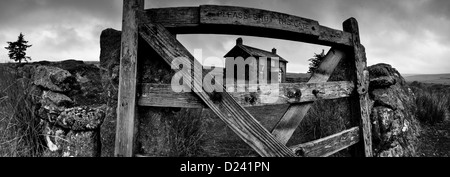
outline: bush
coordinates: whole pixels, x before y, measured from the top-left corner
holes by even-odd
[[[415,100],[417,107],[416,115],[417,117],[421,122],[433,124],[441,122],[445,120],[446,116],[446,112],[448,108],[448,99],[449,99],[448,95],[440,92],[433,92],[432,90],[428,89],[417,89],[415,93],[416,95],[416,100]]]
[[[28,157],[39,156],[45,147],[43,141],[41,134],[42,127],[41,127],[39,118],[36,117],[35,111],[35,106],[32,101],[32,97],[37,95],[32,94],[36,91],[31,86],[30,80],[26,78],[22,78],[18,72],[17,68],[13,68],[7,65],[0,65],[0,156],[24,156]]]
[[[415,95],[415,101],[417,108],[416,115],[419,120],[424,123],[428,123],[433,125],[433,124],[441,122],[445,120],[448,112],[450,111],[450,86],[446,85],[436,84],[421,83],[416,81],[409,84]]]

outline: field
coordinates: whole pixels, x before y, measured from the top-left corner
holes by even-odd
[[[416,99],[416,107],[417,105],[416,117],[422,122],[422,132],[419,138],[419,142],[417,155],[427,157],[450,157],[450,85],[434,84],[417,82],[408,83],[414,92]]]
[[[412,74],[414,75],[405,75],[404,77],[407,82],[411,82],[415,81],[425,83],[437,84],[450,85],[450,74],[443,74],[425,75],[416,75]]]
[[[16,74],[14,68],[6,68],[4,64],[0,66],[0,156],[40,156],[42,151],[46,148],[42,141],[41,129],[39,119],[35,117],[33,105],[30,100],[34,96],[27,80]],[[174,124],[179,129],[173,131],[178,139],[173,147],[173,156],[256,156],[255,152],[245,143],[209,110],[204,109],[200,120],[186,114],[186,119],[182,119]],[[424,130],[420,138],[421,142],[419,146],[419,156],[450,156],[450,124],[448,120],[450,108],[450,84],[445,85],[439,84],[429,84],[417,82],[408,83],[416,95],[416,103],[418,109],[416,113],[417,117],[423,124]],[[308,114],[294,133],[287,145],[291,146],[328,136],[342,131],[351,127],[349,117],[348,99],[339,99],[337,100],[321,100],[314,103]],[[247,110],[265,127],[270,131],[276,124],[287,109],[289,105],[278,105],[274,106],[252,107]],[[412,78],[431,79],[426,82],[445,81],[449,75],[408,76],[409,80]],[[309,74],[292,74],[288,73],[288,77],[293,77],[299,80],[308,80]],[[333,156],[348,156],[349,152],[345,150]]]
[[[307,82],[308,80],[311,75],[312,74],[304,73],[286,73],[286,78],[287,82]]]

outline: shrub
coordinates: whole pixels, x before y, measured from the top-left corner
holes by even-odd
[[[416,116],[421,122],[433,124],[444,121],[446,117],[446,112],[448,108],[448,95],[443,93],[438,92],[434,92],[429,89],[417,89],[415,93],[416,97],[415,101],[417,106]]]

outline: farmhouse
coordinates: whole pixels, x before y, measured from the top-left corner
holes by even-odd
[[[278,75],[278,83],[282,83],[286,81],[286,69],[288,61],[281,57],[277,53],[277,51],[274,47],[271,52],[263,50],[249,46],[243,44],[243,39],[239,37],[236,41],[236,45],[224,56],[226,58],[225,63],[225,67],[236,62],[234,60],[238,57],[242,57],[245,61],[250,57],[254,57],[256,60],[245,65],[245,80],[249,81],[249,70],[256,71],[257,75],[256,77],[259,81],[259,77],[266,78],[269,84],[273,73]],[[267,57],[267,62],[261,63],[260,61],[260,57]],[[234,65],[234,70],[235,74],[234,75],[235,79],[237,79],[237,67],[239,66]],[[275,63],[279,60],[279,64]]]

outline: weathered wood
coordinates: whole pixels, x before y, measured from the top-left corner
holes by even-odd
[[[214,92],[212,93],[203,91],[201,82],[201,78],[194,77],[193,80],[194,85],[193,90],[218,117],[223,121],[245,142],[249,145],[259,154],[264,157],[273,156],[295,156],[295,154],[287,147],[276,140],[254,117],[234,100],[233,97],[226,92]],[[201,75],[202,68],[197,68],[202,66],[187,50],[181,43],[174,38],[172,34],[159,24],[151,24],[142,25],[140,29],[140,35],[168,64],[171,64],[174,59],[178,57],[184,57],[188,59],[193,63],[194,75],[196,74]],[[190,77],[191,73],[189,73],[182,70],[180,71],[183,76]]]
[[[351,41],[352,36],[351,33],[350,33],[343,31],[334,29],[324,26],[320,26],[319,29],[319,36],[318,40],[321,41],[325,41],[333,46],[335,46],[332,44],[342,44],[346,45],[351,46],[353,45]]]
[[[122,39],[121,44],[120,74],[119,79],[119,90],[118,97],[117,118],[116,137],[115,146],[115,156],[125,156],[129,157],[133,156],[135,147],[135,134],[136,130],[135,127],[137,123],[136,106],[136,92],[137,64],[138,60],[137,56],[138,50],[138,21],[137,17],[138,11],[143,10],[144,6],[144,0],[124,0],[123,7]]]
[[[148,22],[155,23],[160,23],[167,27],[176,27],[180,25],[181,24],[187,26],[195,26],[199,24],[200,23],[199,8],[200,7],[175,7],[171,8],[161,8],[146,10],[146,13],[148,17]]]
[[[303,119],[312,105],[312,103],[305,103],[301,104],[292,104],[288,109],[272,131],[272,133],[281,143],[285,144],[288,142],[295,130]],[[308,83],[317,83],[326,82],[330,77],[330,76],[340,61],[345,55],[344,51],[334,48],[332,48],[327,54],[322,62],[319,66],[315,73],[313,73]]]
[[[168,84],[156,84],[142,83],[138,88],[140,95],[138,99],[138,106],[162,107],[166,107],[189,108],[207,108],[207,106],[195,93],[191,92],[174,92],[172,89],[172,85]],[[184,86],[173,86],[176,87],[186,87]]]
[[[339,82],[311,83],[279,84],[279,86],[273,85],[254,85],[256,92],[228,92],[240,105],[246,107],[272,105],[311,102],[320,99],[332,99],[349,97],[354,89],[354,83],[347,81],[341,81]],[[198,98],[198,96],[191,92],[174,92],[172,87],[185,87],[183,86],[172,86],[169,84],[141,84],[138,88],[138,93],[140,93],[140,97],[138,99],[138,106],[171,107],[196,108],[206,107],[203,101]],[[240,88],[245,86],[236,86]]]
[[[358,126],[353,128],[349,129],[333,135],[323,138],[306,143],[301,144],[291,147],[291,148],[296,154],[300,156],[311,157],[325,157],[329,156],[346,148],[355,144],[360,141],[360,135],[359,137],[360,131]]]
[[[368,92],[369,78],[369,73],[367,70],[366,58],[365,51],[364,47],[360,44],[360,40],[358,24],[355,18],[350,18],[343,23],[344,31],[352,33],[353,50],[354,58],[353,66],[356,75],[355,80],[357,95],[351,102],[351,107],[356,108],[352,110],[355,111],[351,114],[356,117],[353,119],[360,119],[360,125],[362,129],[362,135],[364,147],[364,153],[366,157],[373,157],[372,146],[372,142],[371,127],[369,109],[368,102],[369,100],[367,92]]]
[[[183,7],[169,8],[147,9],[146,12],[148,21],[154,23],[160,23],[174,34],[220,34],[243,35],[281,39],[296,41],[329,46],[335,46],[339,45],[346,46],[352,46],[351,37],[350,33],[322,26],[316,21],[291,15],[259,9],[227,6],[203,5],[198,7]]]
[[[202,5],[200,8],[200,24],[211,24],[234,25],[243,25],[248,26],[268,28],[279,29],[317,36],[319,36],[319,23],[316,21],[308,19],[281,13],[258,9],[228,6],[206,5]]]

